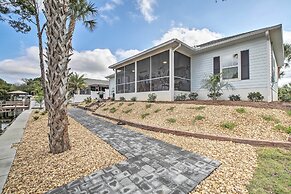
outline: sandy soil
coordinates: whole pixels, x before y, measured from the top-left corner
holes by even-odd
[[[17,153],[7,181],[3,193],[43,193],[54,188],[74,180],[80,177],[86,176],[95,171],[113,165],[127,159],[95,135],[74,120],[69,118],[69,132],[72,149],[60,154],[54,155],[49,153],[47,138],[48,127],[46,126],[47,120],[46,114],[35,121],[31,118],[25,131],[22,141],[17,147]]]
[[[291,125],[291,119],[284,110],[247,107],[243,107],[246,112],[244,113],[239,113],[235,110],[242,107],[237,106],[209,105],[182,104],[162,103],[153,103],[139,102],[106,102],[105,104],[96,110],[96,113],[143,124],[191,132],[195,132],[213,134],[256,139],[280,141],[286,141],[288,137],[288,133],[275,129],[274,127],[279,124],[287,127]],[[234,123],[235,127],[232,129],[223,128],[221,125],[227,122]],[[263,119],[263,116],[270,116],[277,121],[267,121]],[[203,116],[203,120],[195,120],[195,116]],[[174,119],[176,122],[169,122],[169,119]],[[143,114],[148,114],[143,119],[142,116]],[[116,108],[115,112],[109,109]]]

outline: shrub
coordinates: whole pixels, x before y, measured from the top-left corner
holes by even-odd
[[[291,110],[288,110],[287,113],[287,115],[291,116]]]
[[[133,97],[129,100],[134,101],[138,100],[137,99],[137,97]]]
[[[142,120],[143,119],[151,114],[149,113],[143,113],[141,116]]]
[[[90,97],[86,97],[88,98],[84,99],[85,104],[88,104],[92,102],[92,98]]]
[[[122,112],[127,114],[133,111],[132,110],[132,109],[127,109],[129,110],[125,110]]]
[[[289,134],[291,134],[291,126],[287,127],[283,126],[284,125],[277,124],[277,126],[276,124],[274,128],[281,131],[285,132]]]
[[[106,111],[110,108],[103,108],[103,111]]]
[[[37,114],[39,113],[39,110],[35,110],[34,113]]]
[[[223,96],[223,90],[224,88],[229,89],[234,89],[234,88],[231,84],[227,83],[229,82],[221,81],[221,74],[217,74],[213,75],[209,75],[209,77],[202,80],[202,88],[207,89],[209,92],[207,96],[213,100],[217,100],[222,94]]]
[[[134,103],[129,103],[128,106],[130,106],[134,105]]]
[[[205,117],[201,115],[197,115],[196,117],[195,115],[195,120],[201,120],[205,119]]]
[[[280,120],[271,115],[263,115],[261,116],[264,120],[268,121],[272,121],[276,123],[279,123],[280,121]]]
[[[251,101],[258,102],[256,101],[261,101],[265,98],[264,97],[260,92],[252,92],[248,93],[248,94],[247,98]]]
[[[152,102],[156,101],[157,95],[154,93],[152,93],[148,95],[148,102]]]
[[[125,101],[125,97],[120,97],[120,101]]]
[[[115,98],[113,97],[109,99],[112,101],[115,101]]]
[[[35,115],[34,117],[33,115],[33,118],[35,121],[39,119],[39,116]]]
[[[230,101],[240,101],[241,99],[239,94],[237,95],[233,95],[235,94],[229,96],[229,98]]]
[[[199,94],[195,92],[191,92],[188,96],[190,100],[197,100],[198,95]]]
[[[187,97],[186,98],[186,94],[179,94],[181,95],[176,95],[175,97],[175,101],[185,101]]]
[[[120,107],[121,106],[125,103],[121,102],[120,102],[118,106]]]
[[[234,129],[236,125],[232,122],[225,122],[221,124],[222,129],[223,128],[230,129]]]
[[[171,107],[165,110],[169,111],[173,111],[175,107]]]
[[[291,102],[291,83],[285,85],[284,86],[279,88],[278,94],[279,100],[286,102]]]
[[[157,109],[153,112],[156,113],[157,113],[161,111],[161,109]]]
[[[152,105],[153,104],[146,104],[146,109],[150,108]]]
[[[168,122],[171,123],[176,123],[176,119],[172,118],[169,118],[165,120]]]
[[[246,113],[246,110],[243,108],[239,108],[235,109],[237,111],[235,112],[242,113]]]
[[[114,113],[118,110],[114,107],[113,106],[110,110],[109,109],[110,113]]]

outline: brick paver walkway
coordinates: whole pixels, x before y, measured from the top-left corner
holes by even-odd
[[[213,160],[197,154],[184,150],[181,148],[130,130],[122,126],[116,125],[102,119],[93,116],[80,109],[73,108],[69,110],[70,116],[101,138],[122,154],[128,158],[127,160],[107,168],[95,172],[90,175],[74,181],[63,186],[50,191],[47,193],[80,193],[84,194],[89,193],[98,193],[103,194],[115,193],[113,194],[132,193],[136,194],[143,193],[158,193],[162,194],[173,193],[188,193],[194,189],[201,181],[207,177],[220,165],[219,161]]]

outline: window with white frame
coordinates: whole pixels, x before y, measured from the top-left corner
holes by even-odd
[[[239,74],[239,55],[238,53],[234,53],[236,54],[226,55],[221,57],[222,71],[222,79],[226,80],[229,79],[237,79]]]

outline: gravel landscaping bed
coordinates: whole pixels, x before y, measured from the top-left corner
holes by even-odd
[[[158,103],[136,102],[106,102],[101,107],[96,110],[96,113],[142,124],[183,131],[222,135],[226,136],[276,141],[287,141],[288,137],[288,127],[291,128],[291,118],[286,111],[277,109],[270,109],[247,107],[215,105],[176,104],[170,103]]]
[[[74,120],[69,117],[69,131],[71,146],[71,150],[55,155],[49,153],[47,134],[49,130],[47,126],[47,116],[38,114],[41,117],[36,121],[32,118],[30,118],[21,143],[15,146],[17,149],[17,154],[7,180],[3,193],[42,193],[89,174],[97,170],[107,167],[127,159],[126,158],[113,149],[113,148]]]
[[[191,192],[191,194],[202,193],[248,193],[247,186],[252,179],[256,166],[257,159],[256,148],[249,145],[228,142],[214,141],[189,137],[185,137],[177,136],[171,134],[167,134],[148,131],[142,130],[134,127],[126,126],[126,128],[142,133],[146,135],[166,142],[183,148],[183,149],[203,155],[210,158],[218,160],[221,162],[221,166],[217,169],[207,178],[199,184],[195,190]],[[112,122],[110,119],[105,119],[107,120]]]

